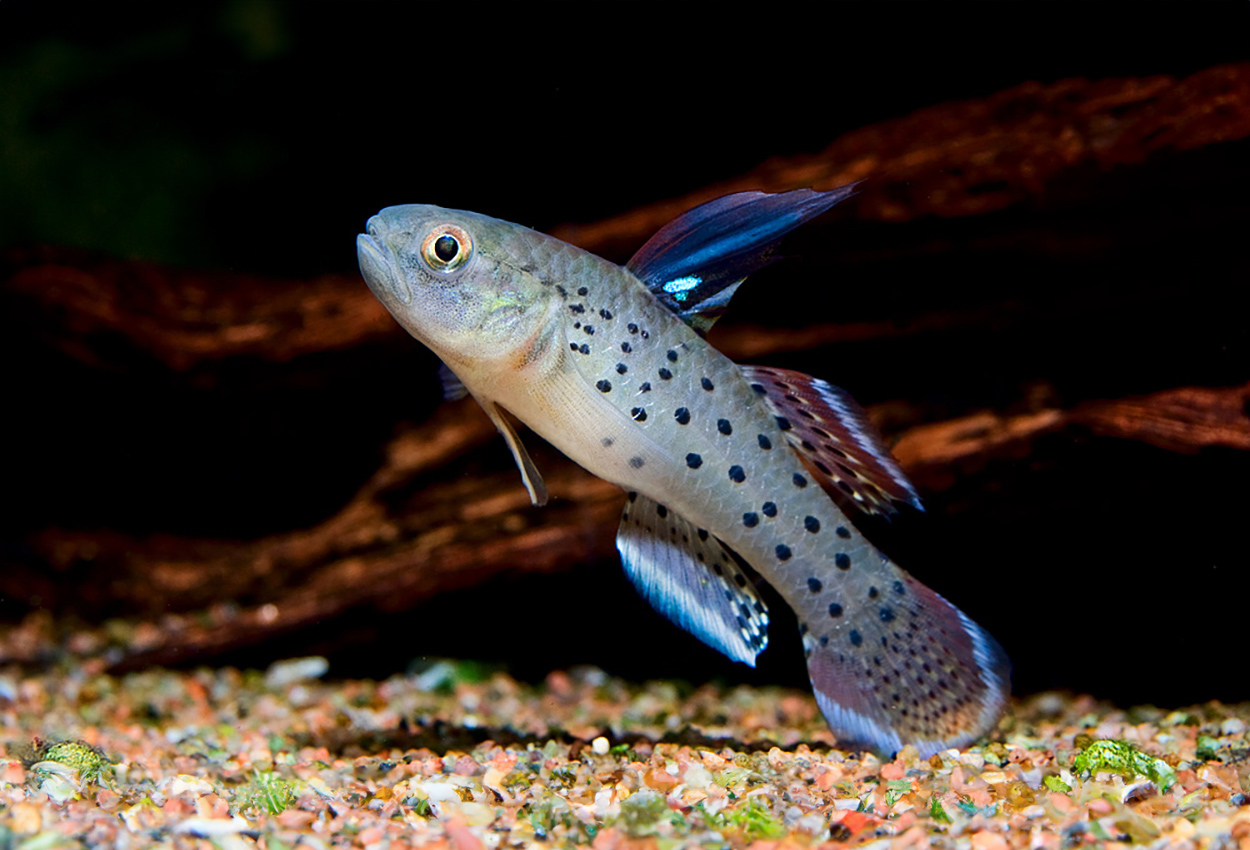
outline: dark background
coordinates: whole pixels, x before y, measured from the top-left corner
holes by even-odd
[[[546,230],[563,222],[589,222],[736,176],[773,157],[818,151],[843,133],[946,101],[981,98],[1027,81],[1185,74],[1247,57],[1245,7],[1229,5],[831,6],[812,15],[792,7],[580,5],[508,6],[367,3],[44,4],[0,3],[0,247],[51,243],[187,267],[299,278],[354,271],[354,236],[379,207],[416,201],[470,209]],[[1072,447],[1063,472],[1018,468],[1000,492],[928,494],[930,512],[893,530],[910,567],[1001,637],[1016,662],[1017,690],[1069,687],[1121,700],[1161,702],[1246,698],[1245,631],[1235,620],[1247,594],[1245,457],[1230,450],[1187,455],[1095,439]],[[394,421],[424,419],[437,402],[431,359],[414,343],[365,353],[330,387],[300,384],[300,368],[269,374],[239,362],[237,380],[207,390],[163,384],[138,362],[129,376],[101,379],[6,320],[0,345],[8,398],[7,488],[19,502],[4,518],[7,557],[20,559],[22,535],[44,526],[244,538],[314,523],[338,507],[373,469]],[[1119,221],[1123,239],[1092,258],[1090,279],[1120,275],[1147,289],[1177,274],[1193,275],[1194,302],[1135,318],[1158,330],[1142,371],[1116,368],[1121,352],[1094,326],[1065,325],[1063,304],[1085,284],[1064,264],[1023,267],[1010,250],[976,253],[971,265],[911,258],[847,275],[845,297],[820,303],[851,318],[889,318],[897,290],[911,310],[943,300],[948,281],[961,280],[960,293],[1021,286],[1049,318],[1032,341],[987,338],[981,347],[904,357],[884,347],[846,349],[835,376],[868,404],[903,397],[934,408],[1003,408],[1037,373],[1056,375],[1059,395],[1115,397],[1163,386],[1238,384],[1248,373],[1243,254],[1246,171],[1243,145],[1229,162],[1222,228],[1176,235],[1133,232],[1133,211],[1186,199],[1183,182],[1160,194],[1109,188],[1106,205],[1050,213],[1056,228],[1079,232],[1083,219]],[[505,583],[445,598],[402,618],[333,623],[331,632],[303,633],[218,660],[258,666],[283,655],[328,652],[339,675],[384,675],[414,656],[440,654],[502,661],[521,676],[586,662],[632,677],[718,675],[758,682],[804,680],[797,644],[781,620],[758,673],[735,667],[653,620],[616,571],[592,564],[563,576]],[[867,265],[897,240],[948,244],[975,237],[965,224],[929,220],[899,227],[850,225],[843,249]],[[761,284],[728,316],[799,326],[814,307],[801,290]],[[251,398],[255,417],[243,423],[213,417],[219,400]],[[130,417],[137,398],[163,393],[160,419]],[[1011,211],[973,224],[986,239],[1015,225]],[[32,599],[0,599],[0,616],[15,621],[32,609]],[[785,364],[835,377],[833,365],[800,359]],[[160,473],[131,474],[155,453],[168,460]],[[945,568],[924,570],[924,551],[942,550]],[[66,611],[91,622],[113,611]]]

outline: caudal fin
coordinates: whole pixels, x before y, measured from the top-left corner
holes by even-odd
[[[881,594],[880,603],[841,613],[836,629],[822,635],[808,629],[804,636],[810,677],[817,700],[832,729],[842,741],[864,744],[888,756],[910,743],[925,757],[945,749],[966,745],[990,730],[1007,704],[1011,664],[995,639],[942,597],[901,571]]]

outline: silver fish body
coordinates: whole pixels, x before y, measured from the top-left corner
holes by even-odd
[[[829,483],[793,445],[812,447],[807,429],[799,444],[788,405],[805,392],[813,406],[792,408],[825,442],[826,458],[849,458],[832,477],[857,483],[856,457],[872,451],[891,469],[862,421],[841,440],[813,423],[857,415],[837,389],[797,374],[739,367],[711,346],[665,296],[701,280],[670,257],[649,260],[649,267],[679,268],[659,287],[625,268],[531,230],[472,213],[415,205],[383,209],[357,241],[361,270],[370,287],[403,326],[441,357],[501,427],[536,503],[546,499],[540,478],[499,408],[504,409],[592,473],[630,493],[617,541],[630,576],[656,607],[712,645],[749,664],[766,641],[768,614],[733,557],[740,557],[773,586],[798,615],[815,695],[830,725],[843,738],[890,752],[910,743],[926,754],[968,742],[991,727],[1006,702],[1007,662],[993,639],[949,603],[898,568],[865,538],[822,484]],[[696,221],[675,235],[697,237],[710,226]],[[729,253],[717,243],[704,254]]]

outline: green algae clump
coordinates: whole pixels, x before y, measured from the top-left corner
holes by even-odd
[[[1126,741],[1114,740],[1098,740],[1092,742],[1074,758],[1072,769],[1074,773],[1092,775],[1098,772],[1114,773],[1129,778],[1140,776],[1148,778],[1164,792],[1177,781],[1175,771],[1164,761],[1147,754]]]

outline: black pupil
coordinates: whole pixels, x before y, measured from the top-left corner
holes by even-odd
[[[434,244],[434,252],[438,259],[445,263],[449,263],[456,257],[459,252],[459,243],[452,235],[443,235],[436,240]]]

